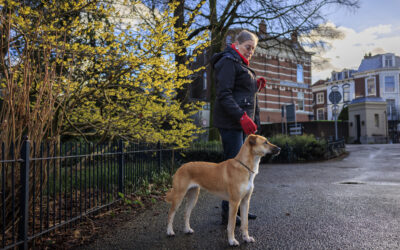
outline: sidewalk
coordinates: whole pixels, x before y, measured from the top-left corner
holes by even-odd
[[[400,249],[400,206],[400,144],[392,145],[348,145],[349,156],[343,159],[318,163],[285,165],[281,164],[262,165],[259,173],[255,180],[255,189],[251,202],[250,211],[258,215],[257,219],[249,222],[249,232],[257,242],[249,244],[244,243],[237,227],[236,237],[241,244],[238,249],[380,249]],[[151,209],[125,223],[122,227],[113,229],[106,235],[92,244],[76,249],[229,249],[225,226],[220,226],[220,200],[202,191],[197,204],[192,214],[191,225],[195,232],[192,236],[182,233],[183,223],[182,209],[177,213],[174,225],[176,236],[171,238],[166,236],[166,220],[169,204],[161,201]]]

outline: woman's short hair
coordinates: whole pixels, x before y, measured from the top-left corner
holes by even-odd
[[[235,40],[240,44],[241,44],[249,40],[255,41],[256,45],[258,42],[258,36],[251,32],[246,30],[243,30],[237,35]]]

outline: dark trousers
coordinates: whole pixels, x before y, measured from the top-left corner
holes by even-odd
[[[224,153],[224,156],[225,160],[233,158],[237,155],[246,137],[245,136],[242,130],[240,130],[224,129],[220,128],[219,131],[222,141]],[[222,202],[222,215],[226,217],[229,210],[229,202],[224,200]]]
[[[242,130],[222,129],[220,127],[219,131],[222,141],[224,153],[224,160],[230,159],[235,157],[238,153],[245,139],[245,136]]]

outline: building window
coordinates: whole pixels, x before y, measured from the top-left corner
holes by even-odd
[[[336,72],[332,72],[332,81],[336,81]]]
[[[343,102],[349,102],[351,101],[350,96],[350,85],[348,84],[344,84],[343,87]]]
[[[324,104],[324,93],[317,93],[317,102],[315,103],[320,104]]]
[[[349,72],[347,71],[344,72],[345,76],[344,77],[345,79],[349,78]]]
[[[395,83],[394,76],[385,76],[384,80],[385,82],[385,92],[395,92]]]
[[[324,110],[322,107],[321,109],[317,109],[317,120],[324,120],[325,119],[324,114]]]
[[[206,70],[203,74],[203,90],[206,90],[207,88],[207,74]]]
[[[304,82],[303,71],[303,66],[301,64],[297,64],[297,81],[298,83],[302,83]]]
[[[375,114],[375,127],[379,128],[379,114]]]
[[[298,110],[304,110],[304,93],[302,92],[298,92],[298,100],[297,102],[298,106]]]
[[[386,100],[387,104],[387,110],[388,118],[391,120],[395,120],[396,116],[397,110],[396,111],[395,99],[388,99]]]
[[[367,91],[366,95],[369,96],[376,96],[376,89],[375,78],[368,78],[367,81]]]
[[[232,43],[232,38],[229,34],[227,37],[226,35],[226,44],[229,45]]]
[[[384,56],[384,67],[393,67],[393,59],[392,55],[388,55]]]

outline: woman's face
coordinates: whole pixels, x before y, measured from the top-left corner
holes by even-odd
[[[257,45],[255,41],[251,40],[248,40],[240,44],[237,42],[235,42],[235,46],[236,45],[239,52],[249,61],[254,53],[255,49]]]

